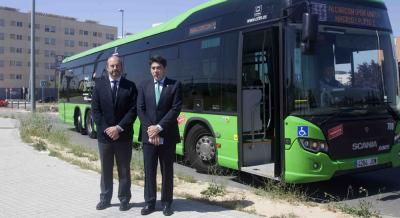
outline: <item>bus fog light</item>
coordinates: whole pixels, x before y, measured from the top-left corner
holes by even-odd
[[[313,165],[314,170],[315,169],[319,169],[320,168],[320,164],[315,162]]]

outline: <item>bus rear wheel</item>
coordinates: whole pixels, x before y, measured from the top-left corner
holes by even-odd
[[[86,129],[87,133],[90,138],[95,139],[96,137],[96,132],[94,128],[94,121],[92,115],[91,110],[88,110],[86,114],[86,120],[85,125],[86,123]]]
[[[192,167],[193,167],[200,172],[209,173],[212,169],[216,167],[216,148],[215,143],[216,145],[215,139],[212,135],[210,131],[202,125],[196,123],[190,130],[187,136],[187,142],[185,146],[188,155],[188,159]]]

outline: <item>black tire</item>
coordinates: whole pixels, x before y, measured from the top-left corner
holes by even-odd
[[[207,128],[199,124],[195,124],[189,131],[186,138],[185,148],[188,159],[192,167],[196,169],[198,172],[209,173],[216,168],[216,153],[217,151],[215,145],[215,139],[211,133]]]
[[[86,130],[83,128],[82,121],[82,116],[80,110],[77,110],[75,113],[74,119],[74,123],[75,129],[77,132],[82,134],[82,135],[86,134]]]
[[[86,131],[89,137],[93,139],[95,139],[97,136],[97,134],[94,128],[94,121],[92,115],[91,110],[88,110],[86,113],[86,122],[85,120],[86,127]]]

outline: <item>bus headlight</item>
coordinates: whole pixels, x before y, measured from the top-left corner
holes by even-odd
[[[323,152],[327,153],[328,151],[328,146],[326,142],[324,141],[317,140],[311,139],[307,139],[301,138],[299,139],[300,143],[304,149],[315,153],[319,152]]]

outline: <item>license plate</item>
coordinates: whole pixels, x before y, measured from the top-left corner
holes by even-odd
[[[356,161],[356,167],[359,168],[371,166],[377,165],[378,164],[378,160],[375,156],[375,158],[371,158],[359,160]]]

